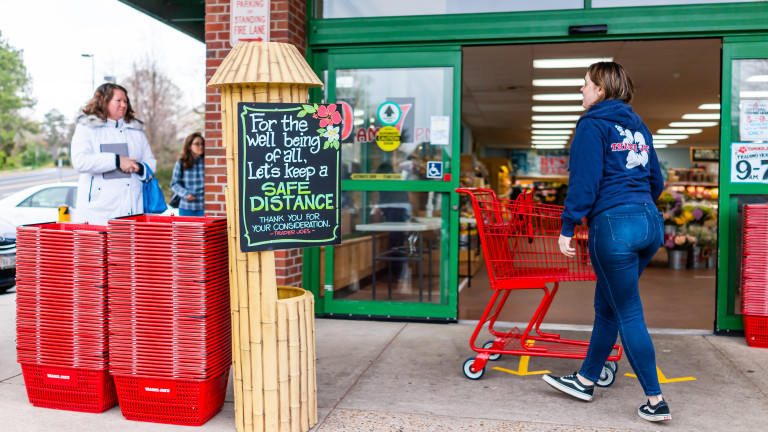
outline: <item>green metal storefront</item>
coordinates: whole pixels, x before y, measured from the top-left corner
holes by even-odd
[[[740,260],[737,254],[739,205],[767,192],[764,184],[739,184],[730,182],[730,143],[738,141],[738,95],[731,95],[738,87],[738,75],[734,71],[744,59],[768,59],[768,6],[767,2],[609,8],[592,8],[590,0],[584,1],[584,9],[476,14],[328,19],[313,18],[314,2],[309,0],[307,16],[308,59],[318,75],[327,81],[326,95],[317,92],[310,97],[317,102],[325,96],[331,102],[335,101],[338,77],[353,71],[392,68],[447,68],[453,72],[446,75],[446,88],[443,97],[452,104],[442,114],[459,120],[461,101],[461,54],[463,46],[503,44],[518,44],[700,38],[721,38],[722,44],[721,136],[720,142],[719,255],[717,278],[716,331],[729,332],[743,329],[737,298]],[[405,302],[335,298],[333,285],[335,268],[333,247],[324,252],[324,279],[320,284],[320,250],[305,250],[304,267],[304,286],[311,289],[319,296],[324,289],[323,300],[317,302],[317,313],[338,316],[370,316],[448,320],[457,320],[458,274],[457,265],[459,216],[452,210],[458,203],[458,195],[451,191],[459,185],[460,124],[455,120],[451,125],[451,148],[444,151],[445,173],[451,176],[443,181],[388,182],[348,179],[342,180],[342,190],[360,194],[383,189],[442,194],[442,223],[439,238],[441,261],[449,264],[441,267],[439,297],[430,302]],[[583,26],[605,24],[608,32],[601,34],[568,35],[568,26]]]

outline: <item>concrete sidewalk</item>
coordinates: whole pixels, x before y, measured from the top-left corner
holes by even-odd
[[[637,380],[623,375],[631,372],[626,358],[620,361],[617,380],[610,388],[596,388],[593,403],[582,402],[554,390],[541,380],[541,371],[563,374],[572,373],[580,364],[579,360],[530,357],[526,368],[520,357],[507,356],[488,364],[484,377],[476,382],[466,379],[461,370],[464,360],[473,354],[467,343],[475,327],[470,324],[429,324],[316,319],[316,331],[319,422],[312,430],[317,432],[362,431],[611,431],[761,431],[768,427],[768,350],[748,347],[743,338],[688,334],[653,333],[659,367],[668,382],[661,385],[672,411],[673,421],[663,425],[646,422],[637,416],[636,408],[645,401]],[[127,421],[117,407],[101,414],[89,414],[32,407],[28,401],[21,371],[15,357],[15,293],[0,295],[0,413],[2,431],[235,431],[231,385],[222,411],[200,428]],[[590,335],[586,331],[568,330],[561,332],[565,337],[587,340]],[[528,376],[509,373],[522,369],[534,373]]]

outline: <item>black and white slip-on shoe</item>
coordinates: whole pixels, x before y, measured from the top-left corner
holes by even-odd
[[[553,387],[561,391],[584,401],[592,401],[594,386],[582,384],[578,379],[576,371],[572,374],[561,377],[555,377],[549,374],[542,376],[543,380]]]
[[[659,421],[667,421],[671,420],[671,415],[669,407],[663,398],[657,405],[651,405],[650,401],[638,408],[638,413],[640,417],[648,421],[654,422]]]

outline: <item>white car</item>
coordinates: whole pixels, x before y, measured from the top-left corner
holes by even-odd
[[[14,225],[0,218],[0,293],[3,293],[15,285],[16,263],[16,234]]]
[[[69,206],[70,214],[75,207],[77,199],[77,182],[59,182],[57,183],[47,183],[29,187],[0,200],[0,215],[15,226],[59,221],[59,206]],[[179,212],[170,207],[162,215],[168,215]]]
[[[59,220],[59,206],[66,206],[74,210],[77,194],[77,182],[58,182],[35,185],[10,195],[0,200],[0,214],[8,221],[16,226],[28,224],[55,222]]]

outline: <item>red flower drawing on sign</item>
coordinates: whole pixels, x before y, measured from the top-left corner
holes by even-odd
[[[339,124],[342,120],[341,114],[336,110],[336,104],[330,104],[326,107],[325,105],[320,105],[317,111],[313,116],[320,119],[320,127],[325,127],[329,125]]]
[[[738,151],[740,152],[738,153],[742,153],[742,154],[747,152],[747,151],[746,147],[742,146],[743,147],[740,147]]]

